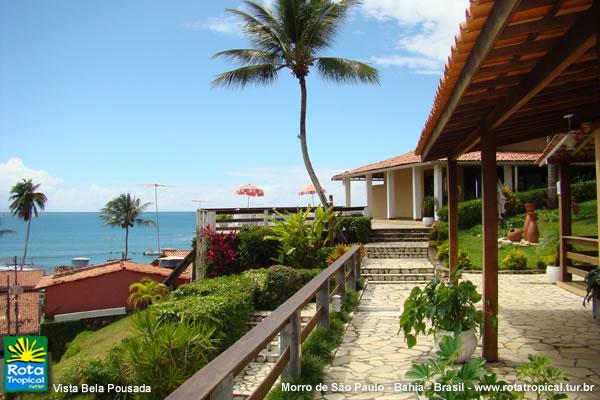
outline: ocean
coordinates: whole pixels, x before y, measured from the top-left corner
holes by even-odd
[[[124,247],[125,231],[120,228],[105,227],[97,212],[42,212],[32,222],[28,251],[27,262],[50,272],[56,265],[70,265],[73,257],[88,257],[93,265],[111,259],[120,258]],[[190,249],[192,239],[195,233],[195,212],[161,212],[159,216],[160,238],[161,248]],[[0,237],[0,264],[12,264],[12,257],[17,256],[20,264],[23,253],[26,228],[26,224],[8,213],[0,213],[1,229],[12,229],[18,233]],[[144,251],[157,248],[156,226],[136,226],[130,229],[129,238],[129,257],[138,262],[150,262],[157,256],[143,256]],[[155,220],[155,213],[147,212],[141,218]]]

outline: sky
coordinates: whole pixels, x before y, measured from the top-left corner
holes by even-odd
[[[241,1],[75,0],[0,0],[0,213],[8,210],[9,189],[21,178],[32,178],[48,196],[47,211],[96,211],[117,194],[129,191],[147,201],[153,201],[153,189],[143,185],[156,182],[172,186],[159,189],[159,203],[161,210],[184,211],[196,209],[201,199],[204,207],[245,207],[246,199],[234,194],[236,187],[250,182],[265,189],[265,197],[251,200],[255,206],[285,206],[306,205],[312,199],[296,195],[300,188],[311,183],[304,167],[297,137],[299,124],[299,86],[289,72],[283,70],[274,86],[236,89],[211,88],[210,82],[218,74],[236,66],[210,57],[217,51],[250,46],[240,31],[239,21],[224,12],[228,8],[243,8]],[[337,205],[344,202],[342,183],[330,181],[334,174],[413,150],[432,104],[436,87],[469,0],[364,0],[363,5],[355,8],[341,29],[332,48],[322,51],[323,56],[338,56],[367,62],[380,70],[380,86],[344,86],[321,80],[315,71],[308,77],[308,117],[307,128],[309,153],[322,183]],[[353,182],[353,205],[364,205],[365,187]]]

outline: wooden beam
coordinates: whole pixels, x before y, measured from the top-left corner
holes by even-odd
[[[493,129],[498,127],[515,113],[547,86],[550,82],[587,52],[595,43],[595,22],[597,18],[590,10],[574,22],[570,30],[558,40],[557,44],[551,49],[521,81],[517,87],[513,90],[511,95],[497,105],[488,115],[485,120],[485,125]],[[453,155],[457,157],[473,148],[479,139],[480,134],[477,128],[463,140],[459,143]]]
[[[499,1],[495,3],[489,15],[485,25],[466,63],[445,107],[425,145],[421,152],[423,161],[427,161],[433,145],[444,129],[445,126],[453,114],[461,99],[470,84],[472,77],[476,74],[497,40],[508,23],[511,17],[521,4],[521,0],[514,0],[510,1]]]
[[[593,124],[597,126],[592,133],[594,137],[595,147],[595,163],[596,177],[600,177],[600,119]],[[598,221],[597,224],[600,229],[600,202],[598,202],[597,207],[597,217]],[[600,185],[597,178],[596,182],[596,186],[597,198],[598,200],[600,197]],[[600,44],[598,48],[600,52]],[[599,247],[599,255],[600,253],[600,245]],[[600,63],[600,56],[599,61]],[[597,41],[600,42],[600,40]]]
[[[450,277],[453,277],[458,265],[458,253],[459,249],[458,232],[459,234],[458,225],[458,197],[459,193],[462,189],[458,184],[457,163],[456,159],[448,158],[447,172],[448,184],[448,222],[449,244],[449,257]]]
[[[481,165],[482,187],[482,200],[483,272],[483,298],[484,306],[483,341],[483,357],[490,362],[498,361],[498,329],[497,324],[498,302],[498,256],[497,195],[497,170],[495,137],[482,125],[481,132]]]
[[[569,163],[561,163],[559,167],[560,197],[559,195],[559,227],[560,233],[560,259],[561,275],[560,280],[564,282],[568,282],[572,280],[572,276],[567,269],[569,264],[568,257],[568,253],[571,247],[566,240],[563,240],[564,237],[571,236],[572,231],[571,212],[571,196]]]

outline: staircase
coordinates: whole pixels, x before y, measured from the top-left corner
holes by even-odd
[[[429,237],[429,228],[407,227],[405,228],[396,228],[376,229],[372,231],[372,242],[365,246],[367,257],[363,261],[361,269],[362,274],[371,284],[390,283],[426,283],[435,275],[434,266],[428,261]]]

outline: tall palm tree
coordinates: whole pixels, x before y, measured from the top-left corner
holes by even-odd
[[[47,199],[46,195],[43,193],[38,191],[40,184],[34,184],[31,179],[23,179],[22,181],[17,183],[11,190],[11,195],[9,199],[11,202],[9,206],[11,213],[27,223],[26,237],[22,265],[25,265],[27,255],[28,245],[30,234],[31,222],[33,218],[38,216],[38,209],[44,210]]]
[[[319,57],[321,51],[331,46],[334,37],[351,8],[362,3],[358,0],[276,0],[272,8],[253,1],[245,1],[248,11],[228,8],[228,12],[240,18],[244,24],[242,29],[254,48],[228,50],[216,53],[213,58],[222,57],[243,66],[237,69],[220,74],[213,80],[213,86],[238,87],[243,88],[252,84],[267,85],[276,82],[279,70],[288,69],[299,82],[301,97],[299,140],[306,169],[323,205],[327,207],[327,199],[312,166],[308,153],[306,134],[307,92],[306,78],[313,66],[323,78],[339,83],[357,84],[362,83],[375,84],[379,83],[378,70],[362,62],[332,57]]]
[[[126,259],[128,255],[128,248],[129,228],[135,227],[135,224],[142,225],[153,225],[155,221],[139,218],[141,213],[152,204],[150,202],[142,204],[140,199],[128,193],[123,193],[106,204],[101,210],[102,215],[99,217],[106,222],[103,226],[118,226],[125,229],[125,245],[124,258]]]

